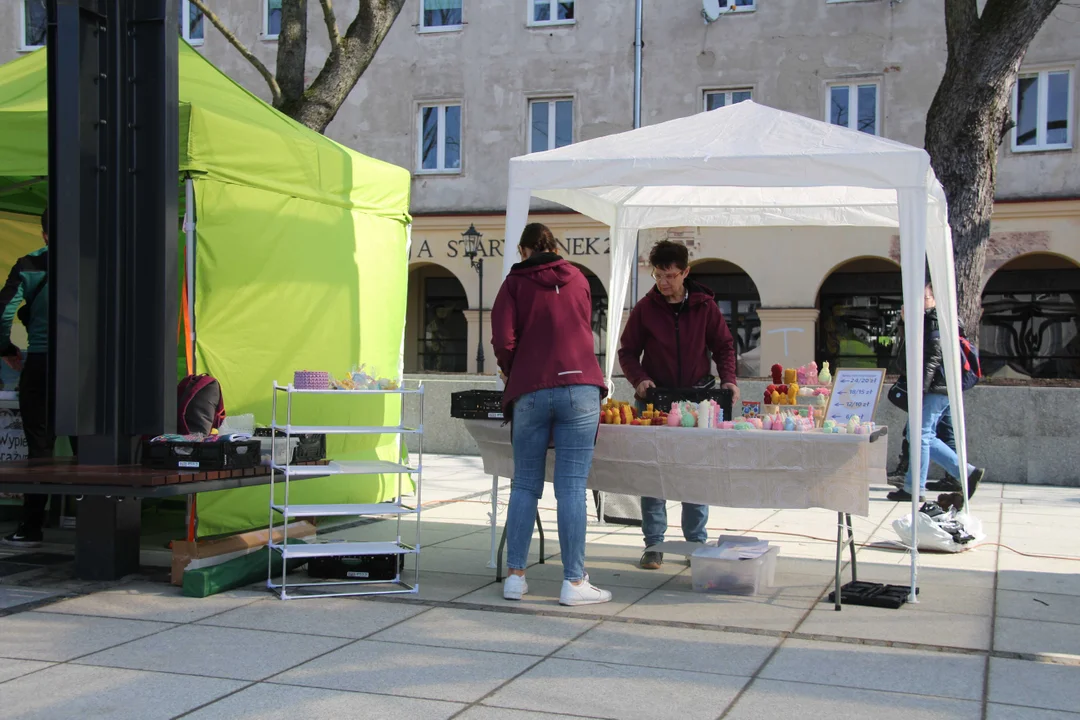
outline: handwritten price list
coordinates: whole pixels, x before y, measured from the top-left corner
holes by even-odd
[[[826,417],[838,423],[846,423],[853,416],[857,416],[863,421],[869,421],[873,419],[883,382],[884,369],[838,369],[835,375],[834,384]]]

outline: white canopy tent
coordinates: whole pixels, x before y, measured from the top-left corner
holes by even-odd
[[[555,202],[609,225],[611,233],[611,264],[605,373],[610,387],[618,347],[622,313],[636,251],[637,232],[642,229],[681,226],[870,226],[899,228],[904,301],[908,317],[922,317],[925,263],[929,263],[937,303],[947,381],[961,467],[966,467],[966,446],[953,257],[945,197],[924,150],[746,101],[715,110],[510,160],[506,236],[508,243],[519,237],[527,222],[531,196]],[[912,378],[922,378],[923,324],[909,321],[906,326],[907,367]],[[920,381],[909,383],[909,416],[921,419],[923,395]],[[919,468],[921,422],[909,423],[912,468]],[[503,277],[509,272],[517,254],[506,248]],[[917,578],[917,549],[912,549],[912,601]],[[912,499],[912,518],[918,515],[918,493]]]

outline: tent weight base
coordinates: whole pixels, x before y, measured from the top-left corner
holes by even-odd
[[[901,585],[891,585],[861,581],[853,581],[842,585],[841,590],[841,602],[845,605],[858,605],[891,609],[898,609],[907,602],[910,592],[909,586]],[[828,598],[829,602],[835,602],[835,591],[830,593]],[[917,596],[920,588],[916,588]]]

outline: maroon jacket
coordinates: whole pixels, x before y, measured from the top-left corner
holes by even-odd
[[[572,385],[593,385],[606,390],[604,379],[594,352],[594,340],[591,323],[592,304],[589,284],[580,271],[553,253],[541,253],[515,265],[503,283],[491,310],[492,344],[500,369],[508,377],[503,399],[504,408],[521,396],[537,390]]]
[[[710,289],[687,280],[688,299],[682,305],[669,303],[655,286],[632,310],[620,340],[619,361],[624,374],[634,387],[648,379],[661,388],[688,388],[710,373],[710,353],[717,366],[719,376],[718,383],[736,383],[736,361],[734,340]]]

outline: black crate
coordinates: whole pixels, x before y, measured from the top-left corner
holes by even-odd
[[[655,410],[669,412],[672,404],[676,402],[690,401],[697,403],[707,400],[715,400],[723,410],[725,420],[733,420],[733,399],[734,395],[732,390],[714,387],[709,389],[695,388],[672,389],[666,388],[650,388],[647,392],[646,402],[652,404]]]
[[[501,391],[477,390],[470,390],[451,393],[451,416],[460,419],[504,419],[502,404],[503,395]]]
[[[327,455],[326,446],[326,436],[322,434],[292,434],[291,438],[297,439],[299,442],[290,461],[292,463],[313,462],[325,459]],[[256,428],[254,433],[255,437],[272,437],[273,431],[269,428]],[[278,431],[278,438],[284,438],[284,432]]]
[[[312,558],[308,561],[307,570],[309,576],[315,578],[341,580],[393,581],[404,567],[404,554],[387,554],[385,555],[355,556],[337,556]]]
[[[157,469],[176,469],[208,471],[242,469],[256,467],[260,461],[260,443],[256,440],[240,441],[188,442],[144,442],[142,454],[142,464],[146,467]]]

